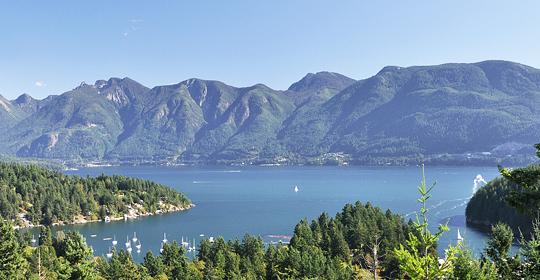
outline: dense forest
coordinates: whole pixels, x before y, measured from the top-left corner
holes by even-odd
[[[165,244],[159,253],[148,252],[142,263],[135,263],[130,253],[122,249],[118,252],[113,248],[110,256],[93,256],[92,248],[87,246],[85,239],[79,233],[58,231],[53,237],[48,226],[42,227],[37,248],[32,246],[32,236],[28,230],[23,237],[13,226],[11,222],[0,220],[0,279],[185,279],[192,280],[215,279],[363,279],[496,279],[535,279],[540,273],[540,257],[538,251],[540,231],[536,226],[534,238],[529,241],[521,240],[522,249],[516,254],[511,254],[510,249],[514,235],[508,226],[501,224],[493,226],[490,238],[479,257],[463,242],[449,248],[447,258],[448,266],[439,277],[417,277],[406,265],[407,261],[396,257],[398,245],[405,251],[416,252],[409,246],[411,238],[422,238],[418,227],[423,225],[404,221],[402,217],[369,204],[364,205],[358,202],[354,205],[347,205],[333,218],[324,212],[309,224],[307,219],[301,220],[295,228],[290,244],[264,244],[261,238],[245,234],[241,241],[239,239],[226,241],[220,237],[212,242],[208,239],[202,239],[198,247],[198,255],[190,260],[185,256],[186,250],[175,241]],[[434,246],[428,250],[428,257],[435,262],[430,265],[439,266],[438,255]],[[422,272],[422,262],[412,269]],[[419,254],[415,259],[420,260],[426,256]],[[438,234],[430,236],[437,239]]]
[[[509,225],[515,233],[521,232],[528,235],[533,231],[533,220],[530,216],[518,213],[516,209],[508,206],[505,199],[509,196],[511,191],[517,189],[518,186],[504,178],[496,178],[477,190],[467,205],[465,214],[468,222],[480,225],[490,225],[502,222]],[[527,166],[526,170],[540,170],[540,164],[536,164]]]
[[[378,207],[358,202],[354,205],[348,204],[334,218],[324,213],[310,223],[305,219],[300,221],[295,228],[293,237],[288,245],[280,243],[266,246],[260,237],[250,236],[247,232],[241,241],[239,239],[226,241],[221,237],[212,242],[208,239],[202,239],[199,245],[197,257],[189,262],[184,257],[185,249],[174,242],[165,244],[158,256],[149,250],[142,264],[135,264],[130,253],[123,250],[113,252],[112,257],[108,258],[104,256],[93,258],[91,249],[86,246],[85,241],[79,234],[72,232],[59,232],[52,237],[48,227],[42,227],[38,248],[30,248],[32,236],[28,233],[23,237],[16,230],[12,235],[18,245],[21,256],[30,265],[24,268],[28,277],[47,274],[48,279],[89,279],[80,275],[91,274],[100,279],[298,279],[303,278],[338,279],[351,279],[369,275],[369,271],[363,268],[377,260],[380,264],[377,268],[378,275],[400,278],[405,274],[400,269],[398,261],[391,252],[406,240],[409,233],[417,234],[412,222],[406,223],[401,215],[394,214],[389,210],[383,211]],[[436,248],[432,248],[430,254],[437,255]]]
[[[447,225],[439,225],[439,231],[433,234],[427,230],[429,206],[425,203],[430,197],[429,192],[434,186],[427,188],[424,181],[419,189],[422,196],[419,200],[423,206],[416,221],[405,221],[402,216],[366,203],[347,204],[333,217],[324,212],[309,223],[306,217],[295,226],[290,243],[264,244],[261,238],[246,233],[242,240],[202,239],[197,248],[198,253],[191,261],[185,256],[186,250],[175,241],[165,244],[159,253],[150,251],[146,255],[143,262],[138,264],[134,262],[130,252],[114,249],[106,256],[94,256],[93,251],[79,233],[58,231],[53,237],[48,226],[42,226],[38,246],[34,247],[33,235],[27,230],[23,236],[13,225],[11,219],[0,218],[0,279],[228,279],[394,279],[535,279],[540,273],[540,230],[537,225],[533,226],[531,238],[519,240],[523,248],[516,254],[509,252],[515,235],[508,225],[498,223],[492,226],[492,233],[479,257],[463,241],[448,247],[444,257],[437,254],[437,240],[448,229]],[[7,182],[20,182],[14,178],[26,177],[46,185],[46,181],[57,177],[65,181],[59,186],[70,186],[73,181],[74,188],[64,190],[74,193],[88,189],[90,193],[99,193],[99,185],[110,185],[115,195],[89,196],[95,201],[113,199],[120,191],[123,195],[121,201],[127,203],[138,200],[152,201],[152,197],[144,193],[156,193],[151,183],[119,176],[102,176],[95,178],[74,178],[33,166],[25,166],[18,164],[3,164],[2,181]],[[5,193],[15,192],[18,187],[24,190],[27,185],[3,183]],[[49,184],[46,190],[55,193],[54,184]],[[29,191],[12,197],[32,196]],[[173,195],[166,192],[154,197]],[[131,185],[140,187],[127,188],[131,179]],[[74,201],[77,195],[70,195],[70,199]],[[52,219],[59,213],[51,212]],[[79,207],[85,204],[80,199]]]
[[[35,165],[51,170],[66,170],[67,168],[66,166],[57,162],[50,160],[37,158],[25,157],[25,158],[6,155],[4,155],[0,154],[0,162],[13,163],[19,163],[25,165],[29,165],[31,164]]]
[[[14,221],[16,225],[41,224],[48,225],[61,222],[72,222],[76,219],[94,220],[101,219],[107,216],[114,217],[122,217],[126,214],[137,214],[154,213],[158,210],[166,211],[174,209],[189,208],[191,204],[190,200],[181,192],[153,182],[116,175],[111,176],[103,175],[94,178],[90,177],[69,176],[57,171],[53,171],[34,165],[24,165],[17,163],[6,163],[0,162],[0,214],[6,219]]]

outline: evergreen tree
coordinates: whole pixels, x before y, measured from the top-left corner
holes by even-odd
[[[11,223],[7,222],[0,216],[0,279],[25,279],[24,275],[25,275],[27,268],[27,261],[22,257],[23,249],[19,244],[15,237],[15,231],[13,228]]]
[[[108,260],[103,256],[98,259],[97,270],[100,276],[106,279],[117,279],[121,280],[138,279],[142,279],[141,272],[141,269],[136,266],[132,258],[131,254],[127,252],[122,249],[117,253],[114,248],[112,257]],[[143,271],[147,271],[144,268]]]
[[[54,248],[51,246],[47,246],[43,245],[38,247],[32,251],[32,255],[29,261],[30,267],[30,271],[33,273],[38,273],[40,269],[41,271],[48,270],[54,270],[55,261],[57,257]]]
[[[510,196],[506,198],[506,201],[509,206],[516,208],[519,213],[526,214],[536,218],[540,221],[540,168],[532,166],[529,166],[525,168],[509,169],[505,169],[499,165],[498,167],[501,175],[508,180],[520,186],[510,192]],[[540,142],[534,145],[537,150],[536,155],[540,158]]]
[[[512,245],[513,235],[513,231],[505,224],[499,223],[492,226],[492,232],[484,250],[485,256],[483,257],[486,263],[488,259],[494,262],[498,273],[503,279],[520,279],[516,273],[521,270],[520,265],[519,256],[510,254],[510,250]]]
[[[57,275],[58,279],[64,280],[71,279],[72,267],[69,262],[62,257],[59,257],[55,262],[55,267],[54,269]]]
[[[171,242],[173,243],[166,243],[163,248],[162,255],[163,264],[164,264],[167,270],[167,276],[171,279],[185,279],[187,274],[187,262],[185,256],[184,258],[185,250],[183,247],[179,247],[176,241]]]
[[[212,262],[210,261],[206,263],[204,270],[204,280],[216,280],[220,279],[217,274]]]
[[[290,241],[290,246],[302,252],[308,248],[306,247],[310,247],[316,244],[313,239],[313,233],[308,223],[307,218],[303,219],[295,226],[294,233]]]
[[[343,262],[348,263],[350,262],[350,251],[348,245],[336,224],[333,220],[329,229],[329,233],[331,242],[330,245],[332,258],[336,258]]]
[[[32,233],[28,230],[26,230],[23,237],[24,241],[27,244],[24,246],[34,246],[33,241],[32,243],[33,238]]]
[[[42,226],[41,229],[39,239],[39,245],[52,246],[52,240],[50,228],[47,226]]]
[[[419,200],[422,205],[421,212],[422,222],[416,215],[416,220],[415,224],[417,232],[420,237],[412,233],[409,233],[409,239],[406,243],[411,247],[410,251],[406,250],[401,243],[399,248],[394,251],[400,261],[400,266],[407,274],[412,279],[441,279],[452,273],[453,269],[452,265],[457,251],[454,247],[450,246],[443,264],[439,264],[438,256],[429,255],[429,249],[433,247],[444,232],[450,230],[447,226],[448,222],[444,225],[439,225],[439,231],[433,236],[427,228],[428,224],[428,220],[426,215],[429,210],[426,206],[426,202],[430,197],[429,193],[435,185],[436,181],[428,190],[426,187],[424,171],[423,173],[423,179],[421,183],[421,187],[418,188],[422,196]]]
[[[205,262],[207,262],[210,260],[211,250],[212,246],[210,241],[208,239],[202,238],[204,239],[201,239],[198,252],[198,255],[197,255],[199,259]]]
[[[144,256],[144,261],[142,265],[147,269],[148,273],[151,277],[155,277],[158,275],[164,274],[164,268],[165,268],[159,256],[155,257],[154,256],[151,250]]]
[[[501,279],[497,273],[496,266],[490,261],[480,262],[478,257],[474,256],[472,251],[469,248],[469,246],[464,240],[457,245],[457,257],[454,261],[453,265],[454,267],[453,274],[448,278],[451,280],[470,280],[477,279],[490,280]]]
[[[237,254],[234,253],[230,251],[229,251],[225,253],[225,271],[226,279],[230,280],[235,279],[239,276],[240,272],[239,265],[239,260]]]
[[[525,240],[522,235],[521,239],[520,244],[523,248],[519,251],[523,257],[522,262],[528,264],[523,266],[524,272],[526,279],[533,279],[540,276],[540,226],[538,222],[536,222],[533,227],[533,233],[531,236],[530,240]]]
[[[66,244],[65,257],[66,261],[72,266],[71,279],[93,279],[95,275],[93,269],[94,263],[89,261],[92,257],[93,252],[92,248],[87,246],[86,241],[81,235],[75,232],[68,232],[66,240]]]

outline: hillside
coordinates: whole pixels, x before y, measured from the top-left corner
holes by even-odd
[[[75,222],[75,217],[81,221],[103,219],[107,216],[114,217],[136,216],[140,215],[188,209],[193,206],[188,198],[177,190],[152,182],[136,178],[128,178],[120,175],[91,177],[68,176],[56,171],[52,171],[35,165],[26,165],[0,162],[0,215],[6,219],[16,221],[17,225],[23,226],[43,224],[47,225],[61,223]]]
[[[528,236],[533,231],[533,219],[529,216],[523,214],[519,214],[516,209],[508,206],[505,200],[510,194],[510,191],[517,189],[516,185],[503,178],[496,178],[484,186],[478,189],[468,203],[465,211],[468,222],[473,224],[486,226],[496,224],[500,222],[507,224],[511,227],[516,234],[522,233]],[[538,170],[540,165],[529,165],[526,169],[533,170]]]
[[[16,106],[14,106],[11,102],[0,95],[0,134],[2,135],[17,124],[19,122],[23,120],[30,115],[24,111]]]
[[[220,82],[191,79],[173,85],[159,86],[150,89],[128,78],[101,80],[92,85],[83,84],[70,91],[42,100],[35,100],[26,94],[10,102],[0,97],[0,133],[0,154],[54,159],[70,164],[98,162],[141,164],[146,163],[188,163],[195,162],[220,163],[341,164],[346,161],[359,164],[415,164],[423,162],[435,164],[510,164],[531,162],[532,157],[526,156],[540,137],[540,70],[516,63],[503,61],[485,61],[480,63],[406,67],[387,66],[372,77],[358,81],[336,73],[322,72],[307,75],[284,91],[274,90],[262,84],[239,89]]]

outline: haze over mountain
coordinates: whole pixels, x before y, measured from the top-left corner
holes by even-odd
[[[25,94],[11,102],[0,96],[0,154],[57,159],[77,163],[96,161],[121,162],[162,161],[176,163],[190,161],[296,162],[300,159],[319,157],[327,153],[346,153],[354,160],[376,157],[413,157],[433,155],[490,152],[506,156],[540,139],[540,70],[516,63],[504,61],[485,61],[471,64],[447,64],[435,66],[398,67],[388,66],[372,77],[358,81],[336,73],[324,72],[307,75],[284,91],[274,90],[262,84],[244,88],[236,88],[217,81],[190,79],[177,84],[148,88],[128,78],[100,80],[93,85],[84,83],[70,91],[42,100],[36,100]]]

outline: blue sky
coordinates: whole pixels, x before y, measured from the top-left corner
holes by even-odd
[[[0,6],[0,95],[12,100],[24,92],[40,100],[51,94],[60,94],[73,88],[83,81],[93,85],[96,80],[114,77],[129,77],[148,87],[177,83],[190,78],[218,80],[238,88],[261,83],[278,90],[284,90],[310,72],[333,71],[355,79],[369,78],[385,66],[433,65],[454,62],[466,63],[494,59],[510,60],[540,69],[540,16],[540,1],[360,1],[109,1],[7,1]]]

